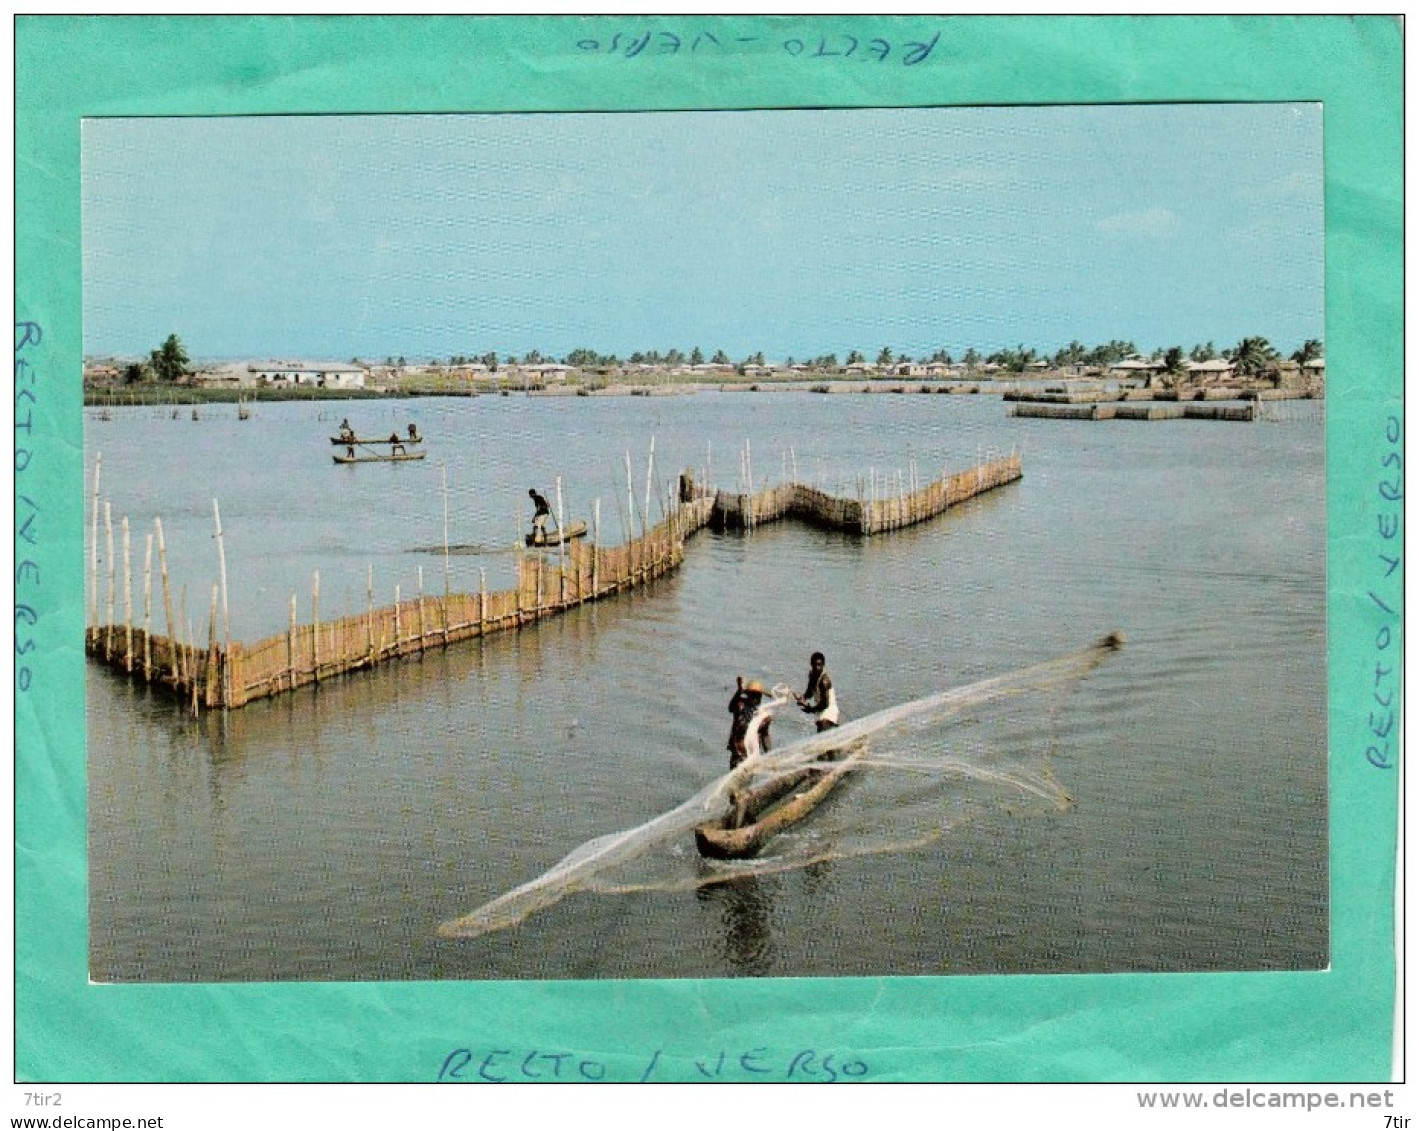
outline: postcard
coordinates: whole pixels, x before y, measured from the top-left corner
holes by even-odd
[[[1397,31],[1389,20],[610,17],[20,21],[16,362],[17,1077],[37,1082],[1388,1081],[1393,1070],[1402,490]],[[96,72],[86,64],[133,41],[176,66]],[[383,1018],[377,1029],[330,1044],[350,1009]],[[112,1034],[122,1053],[68,1035],[75,1017]],[[40,73],[60,56],[73,84],[56,100]],[[211,1028],[215,1010],[247,1035],[236,1046]]]

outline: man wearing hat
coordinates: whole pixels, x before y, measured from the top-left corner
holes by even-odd
[[[748,739],[750,723],[765,697],[765,689],[758,680],[745,681],[740,675],[736,682],[736,690],[727,707],[733,718],[727,749],[730,753],[730,768],[734,770],[748,755]],[[769,751],[769,727],[773,717],[768,714],[758,727],[758,746],[763,753]]]

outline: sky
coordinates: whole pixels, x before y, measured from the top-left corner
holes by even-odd
[[[1131,340],[1142,350],[1212,341],[1219,349],[1258,334],[1286,353],[1323,334],[1323,172],[1320,104],[1278,104],[85,120],[81,139],[85,354],[143,356],[175,332],[193,358],[416,359],[538,352],[560,358],[579,346],[624,358],[636,350],[723,350],[737,361],[761,350],[769,361],[888,348],[911,357],[1026,345],[1047,353],[1067,344]]]

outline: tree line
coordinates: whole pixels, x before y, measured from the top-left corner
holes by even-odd
[[[1255,376],[1275,368],[1282,356],[1264,337],[1250,336],[1218,352],[1211,341],[1194,345],[1186,352],[1181,345],[1159,347],[1145,357],[1132,341],[1115,340],[1089,347],[1076,340],[1050,354],[1022,344],[985,355],[971,347],[958,360],[969,369],[989,364],[1010,372],[1023,372],[1041,362],[1052,368],[1106,368],[1133,357],[1161,363],[1164,371],[1173,375],[1185,372],[1187,362],[1202,362],[1219,358],[1231,361],[1239,374]],[[615,369],[627,364],[674,368],[706,364],[705,353],[697,345],[687,353],[679,349],[635,351],[623,360],[582,346],[569,352],[559,363],[581,370]],[[190,360],[181,339],[174,332],[146,360],[129,363],[122,372],[125,382],[174,381],[190,372]],[[520,358],[510,353],[500,362],[496,351],[476,355],[450,355],[448,366],[479,364],[496,373],[500,366],[552,364],[558,360],[533,348]],[[877,352],[875,362],[879,368],[917,363],[951,365],[957,362],[944,348],[916,358],[885,346]],[[831,371],[867,362],[864,353],[852,349],[841,364],[836,353],[783,361],[786,368],[802,364],[809,369]],[[757,351],[736,362],[721,348],[708,359],[710,364],[735,367],[742,372],[748,365],[765,366],[764,351]],[[1323,342],[1310,338],[1289,357],[1300,365],[1324,357]],[[384,364],[392,368],[406,366],[406,358],[389,356]]]

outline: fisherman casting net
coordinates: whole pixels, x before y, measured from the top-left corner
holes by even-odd
[[[749,758],[675,808],[637,827],[595,838],[574,849],[545,874],[438,928],[443,937],[470,938],[510,927],[577,891],[612,893],[649,890],[675,891],[804,867],[822,860],[901,850],[926,844],[989,808],[1004,808],[1020,814],[1067,809],[1073,801],[1050,768],[1057,713],[1069,691],[1123,641],[1114,633],[1090,647],[1041,664],[906,703],[785,744],[765,754],[751,746]],[[776,831],[750,859],[705,859],[696,848],[696,828],[717,823],[731,825],[747,794],[782,780],[800,795],[838,766],[842,779],[809,818]],[[788,688],[776,688],[759,712],[780,713],[778,741],[783,742],[796,714]]]

